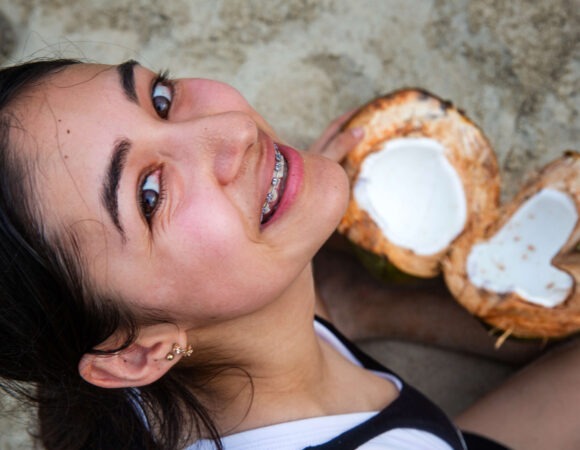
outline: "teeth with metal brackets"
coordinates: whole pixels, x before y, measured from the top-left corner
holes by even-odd
[[[287,172],[287,165],[285,159],[279,150],[278,146],[274,143],[275,155],[275,162],[272,177],[271,184],[262,207],[260,221],[262,224],[267,219],[269,214],[272,214],[282,194],[283,182]]]

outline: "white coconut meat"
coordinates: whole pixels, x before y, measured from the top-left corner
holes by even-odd
[[[578,215],[574,201],[569,195],[560,191],[546,188],[540,191],[523,204],[500,230],[489,241],[475,245],[467,258],[467,271],[470,282],[478,287],[501,294],[513,292],[526,301],[545,307],[552,308],[565,301],[574,285],[574,279],[569,274],[554,267],[551,262],[569,238],[578,220]]]
[[[359,207],[367,212],[380,229],[386,238],[394,244],[411,250],[417,255],[432,255],[444,250],[463,229],[465,224],[467,211],[465,195],[460,177],[445,156],[445,149],[437,140],[425,138],[401,138],[386,141],[383,148],[367,156],[362,163],[353,191],[354,197]]]

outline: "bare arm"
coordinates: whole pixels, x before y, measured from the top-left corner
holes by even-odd
[[[498,336],[493,335],[475,318],[456,302],[440,279],[418,281],[419,285],[379,282],[370,275],[353,254],[344,249],[336,250],[338,238],[336,237],[315,258],[314,264],[317,289],[324,302],[329,319],[352,340],[381,339],[383,338],[410,341],[483,356],[517,365],[530,361],[546,350],[547,343],[537,340],[507,340],[498,350],[495,346]]]
[[[578,424],[578,418],[580,410],[580,339],[576,339],[561,345],[522,370],[497,389],[476,403],[457,418],[456,423],[463,429],[476,432],[496,439],[515,449],[538,450],[552,449],[571,450],[580,448],[580,428]]]

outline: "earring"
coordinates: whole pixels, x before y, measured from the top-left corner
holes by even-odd
[[[175,357],[176,356],[181,354],[185,357],[188,357],[192,355],[193,351],[192,345],[188,345],[184,348],[179,345],[180,344],[174,343],[172,347],[172,349],[166,356],[166,360],[172,361]]]

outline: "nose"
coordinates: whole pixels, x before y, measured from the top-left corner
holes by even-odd
[[[220,184],[225,185],[235,179],[242,167],[246,155],[259,141],[259,129],[254,120],[247,113],[235,111],[229,111],[194,119],[193,123],[182,123],[185,133],[182,137],[180,145],[183,151],[176,153],[183,158],[194,158],[197,164],[201,164],[211,171]]]
[[[212,130],[208,129],[208,142],[210,142],[214,153],[214,172],[218,182],[225,185],[232,181],[239,172],[244,159],[245,154],[257,144],[258,140],[258,128],[255,122],[246,114],[239,112],[229,112],[213,116]]]

